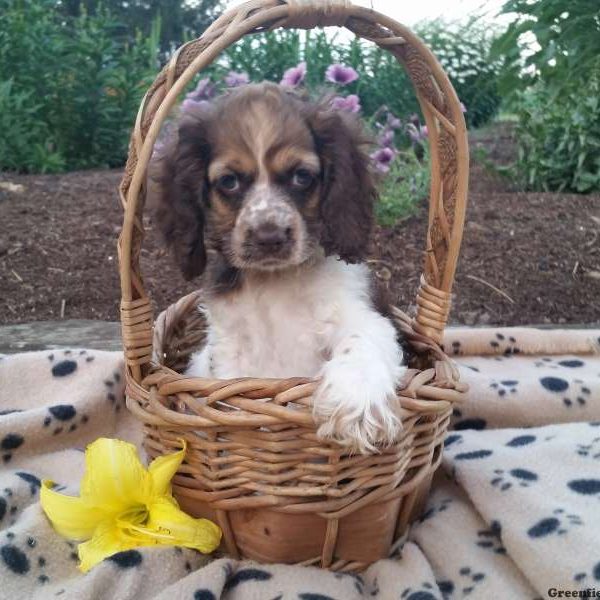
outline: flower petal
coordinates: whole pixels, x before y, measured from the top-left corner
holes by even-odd
[[[185,457],[186,449],[186,442],[182,440],[183,446],[182,450],[172,454],[160,456],[153,460],[149,466],[148,471],[152,479],[152,492],[154,496],[161,496],[170,492],[170,482]]]
[[[174,545],[192,548],[204,553],[210,553],[218,547],[221,539],[221,530],[217,525],[206,519],[195,519],[180,510],[175,500],[168,497],[162,497],[153,502],[149,508],[149,518],[145,527],[138,529],[139,533],[143,533],[153,540],[151,543],[166,545]]]
[[[117,553],[135,548],[140,545],[135,542],[123,536],[112,520],[106,520],[98,526],[92,538],[88,541],[78,545],[78,553],[80,561],[79,568],[84,573],[103,560]]]
[[[152,483],[151,478],[139,459],[135,445],[116,439],[99,438],[86,448],[86,470],[81,485],[81,498],[86,505],[100,508],[113,515],[141,504],[145,504],[150,497]]]
[[[359,77],[358,73],[352,67],[337,63],[329,66],[326,71],[326,80],[333,83],[343,85],[347,85],[357,80]]]
[[[90,538],[98,525],[105,515],[100,509],[87,506],[79,497],[63,495],[51,489],[53,482],[44,479],[40,491],[40,502],[43,510],[51,522],[55,530],[64,537],[75,540],[82,540]]]

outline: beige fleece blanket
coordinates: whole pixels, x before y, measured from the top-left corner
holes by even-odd
[[[75,495],[82,472],[84,445],[103,435],[139,442],[139,429],[124,407],[121,354],[79,349],[38,352],[0,357],[0,599],[178,599],[343,600],[364,599],[424,600],[468,598],[495,599],[533,599],[551,597],[558,592],[600,588],[600,331],[544,331],[529,329],[450,330],[445,343],[471,387],[470,399],[455,412],[454,429],[447,438],[443,465],[436,478],[426,510],[398,554],[376,564],[360,576],[335,574],[316,569],[210,559],[190,550],[145,548],[119,554],[83,575],[77,569],[76,545],[56,535],[41,511],[38,503],[40,479],[51,478]]]

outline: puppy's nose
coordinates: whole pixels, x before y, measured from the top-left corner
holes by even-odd
[[[253,242],[265,250],[274,249],[278,249],[290,242],[292,238],[292,229],[289,227],[281,227],[270,223],[266,223],[252,230],[251,235]]]

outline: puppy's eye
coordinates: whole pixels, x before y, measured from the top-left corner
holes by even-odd
[[[312,173],[306,169],[300,168],[294,172],[292,179],[292,183],[294,187],[301,189],[305,189],[309,187],[314,182],[314,177]]]
[[[229,194],[237,192],[240,188],[240,181],[238,176],[234,174],[228,174],[220,177],[217,181],[217,187],[222,191]]]

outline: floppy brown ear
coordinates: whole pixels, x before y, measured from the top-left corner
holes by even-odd
[[[150,168],[150,177],[149,196],[154,209],[154,219],[162,233],[166,244],[170,247],[185,278],[189,280],[202,274],[206,265],[206,251],[204,241],[204,205],[207,195],[207,170],[210,159],[210,145],[208,138],[209,114],[200,112],[191,115],[187,115],[181,120],[177,132],[167,140],[163,148],[159,150]]]
[[[336,254],[346,262],[353,263],[362,261],[366,256],[373,223],[374,205],[377,194],[374,180],[370,166],[370,160],[365,150],[369,141],[358,118],[351,114],[331,109],[328,102],[321,104],[309,118],[319,155],[322,161],[323,189],[320,205],[322,225],[321,243],[327,255]]]

